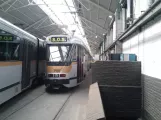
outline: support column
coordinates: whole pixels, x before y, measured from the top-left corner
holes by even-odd
[[[121,32],[124,32],[126,28],[126,9],[124,8],[122,8],[122,29],[123,31]]]
[[[117,40],[115,47],[115,53],[122,53],[122,42],[118,41]]]

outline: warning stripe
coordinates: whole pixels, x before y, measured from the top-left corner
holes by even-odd
[[[11,66],[22,65],[22,61],[9,61],[11,62],[5,61],[7,62],[0,61],[0,66]]]

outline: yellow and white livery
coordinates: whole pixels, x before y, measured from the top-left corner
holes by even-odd
[[[48,37],[47,36],[46,43],[47,58],[46,69],[46,74],[45,85],[48,87],[55,88],[59,88],[63,86],[68,87],[68,88],[76,86],[81,83],[84,79],[86,73],[90,68],[90,62],[91,56],[87,48],[83,43],[81,39],[75,37],[71,37],[67,35],[52,35]]]

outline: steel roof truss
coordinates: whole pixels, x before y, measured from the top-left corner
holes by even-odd
[[[91,0],[85,0],[87,1],[91,4],[101,9],[105,12],[110,15],[113,15],[114,13],[100,5],[97,4]]]
[[[105,31],[107,31],[107,29],[105,29],[101,26],[94,22],[82,16],[79,17],[91,23],[91,24],[95,24],[94,25],[99,27]]]
[[[6,12],[19,0],[15,0],[5,11]]]
[[[49,18],[47,17],[49,16],[45,17],[41,19],[36,22],[34,22],[34,23],[30,25],[26,28],[23,30],[27,30],[31,28],[38,23],[42,21],[42,23],[44,19]]]
[[[102,39],[104,38],[102,37],[90,29],[86,28],[88,27],[83,26],[82,27],[93,34],[94,34]]]
[[[28,18],[32,21],[35,22],[35,21],[25,14],[18,10],[16,10]],[[11,7],[11,5],[7,3],[5,4],[7,4]],[[12,5],[12,6],[14,9],[15,7]],[[7,13],[7,11],[3,11],[6,13]],[[3,2],[5,1],[3,0],[2,0]]]

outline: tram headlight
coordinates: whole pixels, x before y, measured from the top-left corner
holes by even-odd
[[[53,77],[53,74],[48,74],[48,77]]]
[[[66,74],[60,74],[60,77],[66,77]]]

